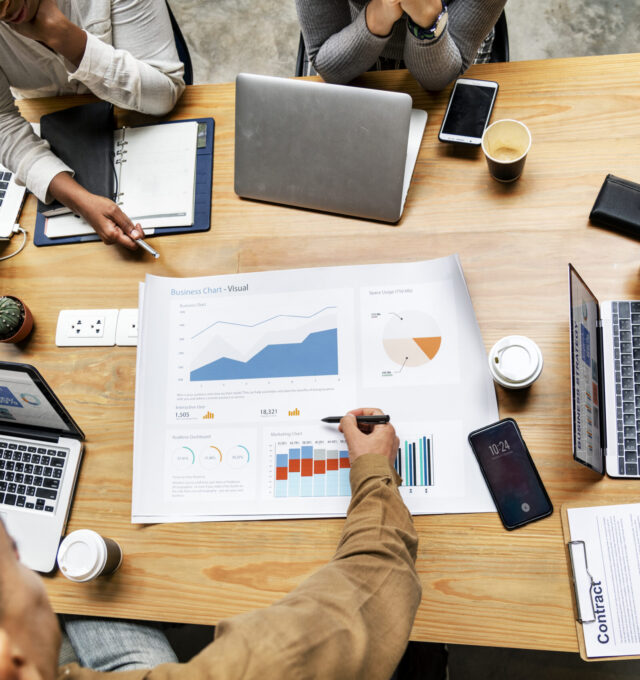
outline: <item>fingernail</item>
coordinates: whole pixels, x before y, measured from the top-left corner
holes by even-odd
[[[130,233],[130,236],[135,239],[136,237],[137,239],[140,235],[139,231],[137,229],[133,229]]]

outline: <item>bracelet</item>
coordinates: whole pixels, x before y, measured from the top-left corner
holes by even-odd
[[[442,4],[443,8],[432,26],[428,28],[424,28],[415,23],[410,16],[407,16],[407,27],[413,36],[420,40],[433,40],[439,37],[442,33],[448,22],[448,10],[444,0]]]

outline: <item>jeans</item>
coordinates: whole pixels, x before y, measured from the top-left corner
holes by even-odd
[[[148,622],[139,622],[124,620],[64,616],[60,618],[63,631],[66,635],[67,641],[63,640],[59,661],[60,665],[76,661],[83,666],[98,671],[121,671],[137,669],[152,668],[162,663],[177,662],[176,656],[159,624]]]

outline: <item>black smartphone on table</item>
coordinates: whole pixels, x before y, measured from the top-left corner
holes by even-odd
[[[515,420],[508,418],[474,431],[468,436],[468,440],[479,464],[501,520],[506,529],[511,530],[552,514],[553,507]]]
[[[480,145],[483,134],[491,115],[498,90],[498,82],[463,78],[456,80],[439,133],[439,140],[443,142],[450,142],[474,145]]]

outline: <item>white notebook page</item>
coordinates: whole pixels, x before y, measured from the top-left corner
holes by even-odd
[[[119,188],[121,208],[134,223],[140,223],[143,229],[151,233],[157,228],[189,226],[193,224],[195,196],[197,137],[197,121],[186,121],[172,124],[119,129],[114,132],[114,149],[126,148],[125,163],[119,164]],[[92,234],[94,230],[85,220],[71,213],[46,219],[45,233],[48,238],[59,238]],[[123,136],[127,144],[123,147],[117,147]]]
[[[188,226],[193,224],[195,192],[196,166],[197,121],[187,121],[179,123],[131,128],[125,128],[123,132],[125,145],[121,167],[119,188],[121,207],[134,223],[140,223],[143,228],[154,228],[176,226]]]

